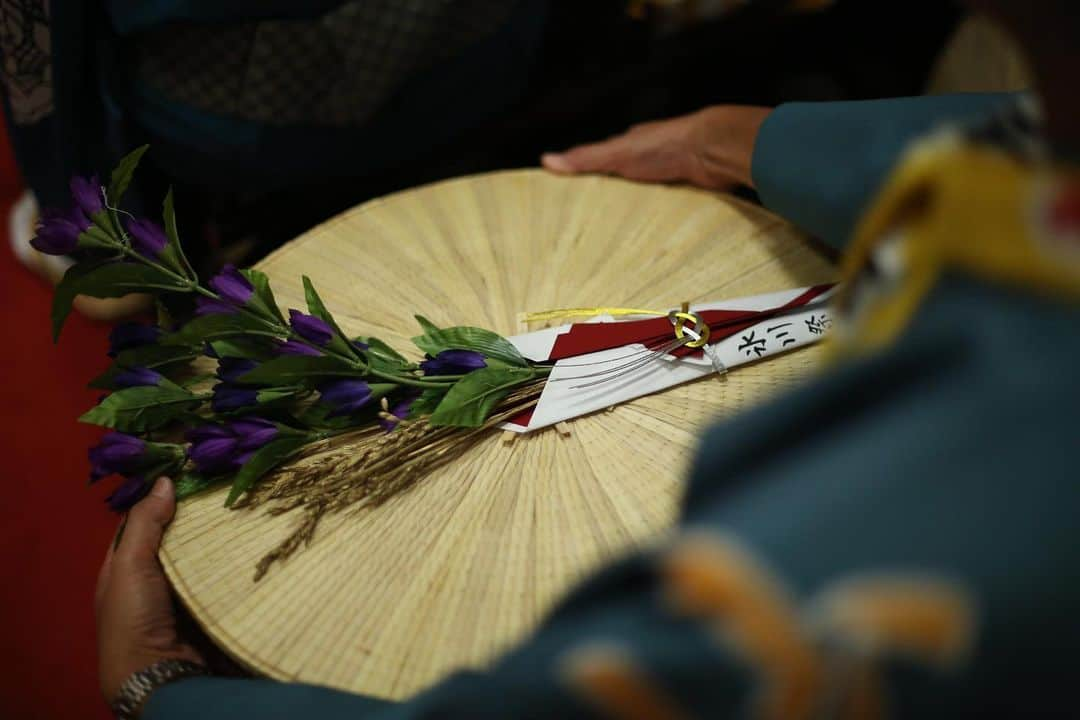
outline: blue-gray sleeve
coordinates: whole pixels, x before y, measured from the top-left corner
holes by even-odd
[[[389,702],[317,686],[283,683],[267,680],[211,678],[194,678],[166,685],[152,694],[141,716],[149,720],[168,720],[186,718],[233,720],[258,716],[262,720],[290,720],[312,716],[323,720],[331,718],[361,718],[384,708],[394,706]]]
[[[976,120],[1015,100],[1020,93],[962,94],[861,101],[785,104],[778,107],[764,122],[754,148],[752,175],[760,199],[766,207],[840,250],[846,245],[861,214],[880,189],[905,147],[914,139],[945,124]]]

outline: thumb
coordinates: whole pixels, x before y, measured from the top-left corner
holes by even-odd
[[[175,491],[172,481],[166,477],[161,477],[155,483],[151,491],[129,511],[127,523],[115,554],[117,558],[137,562],[155,559],[164,529],[171,520],[175,511]]]

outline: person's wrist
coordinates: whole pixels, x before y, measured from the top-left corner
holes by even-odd
[[[126,720],[138,718],[151,695],[162,686],[182,679],[211,675],[210,670],[205,664],[187,659],[171,658],[158,661],[129,675],[120,685],[114,697],[110,698],[110,708],[118,720]]]
[[[760,128],[773,109],[767,107],[722,105],[709,107],[700,111],[702,162],[709,174],[726,178],[731,182],[753,188],[752,168],[753,154]]]

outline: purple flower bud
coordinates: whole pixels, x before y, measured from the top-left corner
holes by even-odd
[[[328,417],[350,414],[360,409],[371,400],[372,394],[370,387],[367,382],[357,379],[346,379],[324,383],[318,388],[321,395],[321,402],[333,408]]]
[[[196,301],[195,315],[200,316],[214,314],[230,314],[238,312],[238,308],[224,301],[202,296],[197,296]]]
[[[436,357],[420,362],[420,368],[425,375],[451,375],[464,374],[474,370],[486,367],[484,356],[478,352],[466,350],[456,350],[452,349],[439,352]]]
[[[162,332],[158,327],[139,323],[130,322],[117,325],[109,334],[109,347],[108,356],[114,357],[124,350],[156,343]]]
[[[88,178],[77,176],[71,178],[69,186],[73,199],[77,207],[88,217],[92,216],[104,209],[102,187],[96,174]]]
[[[238,382],[241,376],[253,370],[257,367],[257,363],[251,360],[241,358],[225,357],[219,360],[218,366],[216,374],[219,379],[225,382],[234,383]]]
[[[234,435],[225,425],[207,424],[194,427],[186,432],[185,436],[188,441],[195,444],[208,440],[224,438],[230,438]]]
[[[294,340],[287,340],[277,345],[276,352],[282,355],[303,355],[317,357],[322,356],[322,352],[302,342]]]
[[[81,233],[91,226],[80,209],[76,208],[66,216],[50,211],[45,213],[37,229],[37,234],[31,241],[31,245],[40,252],[52,255],[68,255],[78,247],[78,238]]]
[[[294,331],[303,338],[319,346],[326,346],[333,338],[333,329],[324,321],[316,317],[298,311],[294,309],[289,309],[290,323]]]
[[[113,384],[118,388],[127,388],[143,386],[156,386],[163,380],[163,376],[159,373],[151,369],[143,367],[135,367],[122,370],[113,377]]]
[[[220,273],[209,281],[209,287],[220,295],[222,299],[229,303],[239,306],[245,305],[251,298],[254,292],[253,286],[232,264],[224,266]]]
[[[368,344],[358,340],[352,340],[351,342],[354,347],[362,351],[366,351],[370,348]]]
[[[209,475],[230,471],[235,467],[235,458],[238,448],[238,440],[230,434],[225,437],[207,437],[193,442],[188,452],[188,456],[200,472]]]
[[[91,482],[95,482],[105,476],[116,473],[123,474],[130,474],[139,470],[146,448],[146,444],[138,438],[122,433],[110,433],[102,438],[98,445],[89,449],[88,458],[91,464]]]
[[[257,391],[253,389],[237,387],[223,383],[219,383],[214,387],[210,405],[215,413],[223,413],[237,410],[257,404]]]
[[[225,425],[205,425],[193,429],[186,435],[192,443],[187,455],[201,472],[209,475],[232,471],[244,464],[255,451],[275,438],[279,432],[277,426],[270,421],[254,417],[244,417]]]
[[[152,485],[139,476],[134,476],[129,478],[105,499],[111,509],[115,512],[122,512],[127,511],[146,495]]]
[[[164,251],[168,244],[168,239],[163,229],[157,224],[147,219],[135,219],[127,221],[126,225],[131,239],[133,249],[144,257],[156,258]]]
[[[264,419],[252,417],[245,417],[230,423],[230,428],[238,439],[238,448],[242,451],[252,451],[258,449],[272,440],[278,435],[278,428],[274,423]]]
[[[414,395],[401,400],[389,408],[389,414],[401,419],[407,418],[413,404],[420,395]],[[385,418],[379,418],[379,425],[387,432],[391,431],[398,425],[397,421],[392,420]]]

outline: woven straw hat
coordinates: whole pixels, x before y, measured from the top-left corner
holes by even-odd
[[[811,347],[572,421],[567,435],[552,429],[508,441],[498,432],[411,491],[376,509],[341,514],[324,519],[313,543],[254,583],[255,564],[287,535],[298,517],[223,508],[223,489],[183,502],[162,546],[161,559],[180,596],[211,637],[241,664],[273,678],[316,683],[386,698],[405,698],[463,667],[481,667],[531,631],[572,585],[599,565],[661,536],[675,519],[685,474],[702,427],[807,375],[820,355]],[[523,331],[518,313],[564,307],[613,305],[668,309],[683,301],[716,300],[830,281],[834,268],[787,224],[762,210],[729,197],[683,188],[641,185],[610,178],[559,178],[532,170],[466,177],[397,194],[355,208],[311,230],[264,260],[259,267],[270,275],[280,306],[304,308],[301,274],[309,275],[347,334],[374,334],[400,349],[410,348],[417,312],[440,325],[471,324],[510,334]]]

